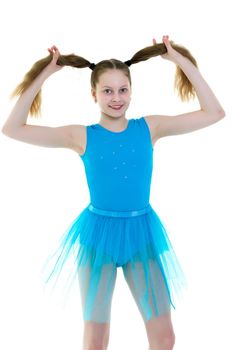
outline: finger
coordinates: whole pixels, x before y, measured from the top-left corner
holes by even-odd
[[[169,43],[169,36],[168,35],[164,35],[163,38],[163,42]]]
[[[49,53],[53,55],[54,55],[54,51],[50,49],[48,49]]]
[[[157,39],[153,38],[153,44],[156,44],[156,40]]]
[[[48,48],[48,50],[50,53],[54,53],[59,52],[58,48],[54,45],[50,48]]]
[[[51,48],[53,50],[57,50],[57,48],[54,44]]]
[[[163,42],[165,45],[168,51],[169,50],[172,48],[171,44],[169,40],[169,36],[167,35],[165,36],[163,36]]]

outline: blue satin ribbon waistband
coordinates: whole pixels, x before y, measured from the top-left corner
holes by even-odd
[[[128,211],[112,211],[100,209],[95,207],[91,204],[89,204],[88,207],[89,210],[97,214],[104,215],[104,216],[121,217],[132,217],[141,215],[146,213],[153,209],[152,208],[150,204],[146,207],[142,209],[138,210]]]

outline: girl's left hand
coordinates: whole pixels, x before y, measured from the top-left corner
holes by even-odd
[[[168,36],[163,36],[162,40],[165,45],[167,49],[167,53],[166,53],[160,56],[164,59],[165,59],[169,60],[174,61],[179,54],[171,45],[171,42],[169,40],[169,36],[167,35]],[[153,44],[156,44],[156,41],[153,37]]]

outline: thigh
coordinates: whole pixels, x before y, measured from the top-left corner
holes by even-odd
[[[169,295],[163,275],[159,266],[155,259],[149,259],[145,262],[137,261],[131,261],[124,265],[123,266],[123,271],[125,279],[128,285],[136,303],[139,310],[143,318],[144,322],[146,322],[152,318],[160,316],[169,314],[171,307]]]
[[[79,267],[78,274],[83,314],[83,319],[86,321],[92,321],[98,323],[103,323],[110,322],[111,310],[112,298],[116,281],[117,273],[117,269],[115,265],[111,263],[112,264],[106,264],[98,268],[93,269],[90,263],[85,266]]]

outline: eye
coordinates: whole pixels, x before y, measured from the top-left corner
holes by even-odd
[[[127,92],[129,90],[126,88],[122,88],[121,91],[123,92]]]
[[[110,92],[112,91],[110,89],[106,89],[103,91],[107,94],[110,94],[107,92],[111,91]]]

